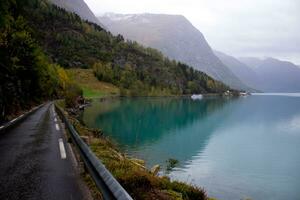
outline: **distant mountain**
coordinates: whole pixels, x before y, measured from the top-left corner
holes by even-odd
[[[300,92],[300,68],[292,63],[272,58],[263,59],[252,57],[244,57],[238,59],[215,50],[215,55],[217,55],[224,64],[230,68],[230,69],[239,79],[252,88],[262,91],[269,92]]]
[[[109,13],[98,18],[113,34],[122,34],[125,38],[139,42],[146,46],[152,47],[158,49],[171,58],[188,64],[199,70],[204,72],[216,79],[219,80],[236,89],[247,89],[248,87],[239,80],[214,54],[211,48],[200,31],[195,28],[185,17],[178,15],[148,14],[128,14],[126,15]]]
[[[293,63],[272,58],[261,59],[257,58],[250,58],[239,58],[239,60],[252,68],[259,77],[257,81],[259,85],[258,89],[268,92],[300,92],[300,68]]]
[[[215,55],[239,78],[242,82],[246,84],[250,87],[254,89],[262,88],[261,87],[260,78],[254,69],[243,63],[237,59],[231,56],[230,56],[218,51],[214,51]],[[253,59],[253,63],[255,61],[254,57]]]
[[[50,0],[52,3],[67,10],[68,11],[73,12],[77,14],[83,19],[97,24],[104,28],[106,28],[100,22],[90,9],[86,3],[85,4],[84,0]]]

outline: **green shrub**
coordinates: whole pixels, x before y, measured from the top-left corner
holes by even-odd
[[[79,97],[83,95],[83,91],[82,90],[77,84],[71,83],[69,84],[68,84],[66,89],[65,96],[65,103],[67,108],[72,108],[76,107],[78,103],[77,100]]]
[[[169,158],[171,159],[169,159],[165,162],[167,162],[167,166],[166,169],[168,173],[170,171],[178,165],[179,161],[175,159]]]

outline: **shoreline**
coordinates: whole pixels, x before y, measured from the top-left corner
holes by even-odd
[[[68,113],[67,117],[80,135],[82,137],[86,140],[91,149],[107,168],[134,199],[158,199],[167,200],[172,199],[176,200],[185,199],[199,199],[208,200],[207,194],[202,188],[179,181],[171,181],[169,177],[165,176],[158,176],[158,173],[160,166],[156,165],[149,169],[145,166],[145,161],[132,157],[126,155],[118,148],[118,144],[114,143],[110,138],[105,136],[101,130],[89,128],[76,117],[72,116]],[[95,199],[98,199],[99,194],[91,184],[89,179],[87,179],[94,195]],[[103,97],[100,101],[112,99],[112,97]],[[67,111],[64,107],[63,110]]]
[[[97,100],[103,101],[111,99],[124,98],[192,98],[190,97],[194,94],[186,94],[184,95],[171,95],[153,96],[122,96],[118,95],[112,96],[106,96],[91,98],[86,98],[88,101]],[[227,97],[222,93],[208,93],[204,94],[199,94],[202,95],[204,97]],[[232,96],[234,97],[238,97],[243,95],[239,95],[237,96]]]

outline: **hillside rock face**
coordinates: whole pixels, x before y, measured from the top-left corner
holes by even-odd
[[[49,1],[56,5],[65,9],[70,12],[73,12],[77,14],[83,19],[97,24],[104,28],[103,24],[101,24],[97,18],[93,13],[88,6],[84,1],[85,0],[51,0]]]
[[[206,73],[212,77],[223,82],[233,88],[238,89],[247,89],[248,87],[239,80],[215,55],[201,32],[194,27],[185,17],[178,15],[148,14],[128,14],[126,15],[109,13],[98,18],[113,34],[122,34],[127,39],[133,40],[150,47],[158,49],[167,56],[172,59],[183,62],[197,69]]]

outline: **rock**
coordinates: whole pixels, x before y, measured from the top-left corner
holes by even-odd
[[[134,158],[129,159],[134,162],[144,166],[145,165],[145,161],[140,159]]]
[[[155,165],[150,169],[152,170],[150,170],[152,174],[157,175],[160,169],[160,165]]]
[[[134,158],[129,158],[130,162],[134,164],[144,170],[148,170],[147,169],[145,166],[145,161],[143,160],[138,159]]]

